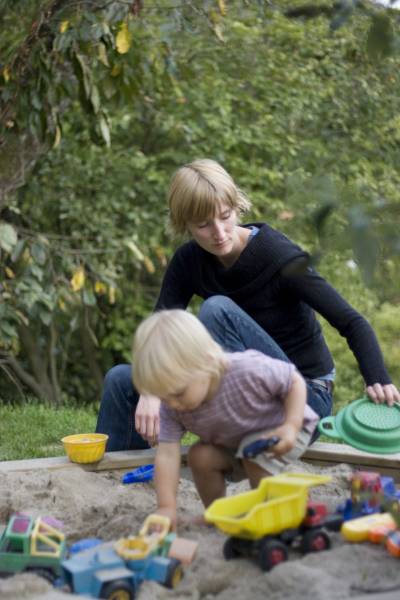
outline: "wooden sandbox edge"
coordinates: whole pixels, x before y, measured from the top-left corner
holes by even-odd
[[[80,469],[92,472],[119,469],[129,469],[154,463],[155,449],[135,450],[106,453],[100,462],[87,464],[79,464],[73,463],[65,456],[0,462],[0,473],[40,470]],[[367,453],[344,444],[316,442],[303,455],[303,461],[316,465],[329,467],[337,464],[344,463],[359,469],[374,471],[394,477],[394,481],[400,481],[400,453],[380,455]],[[182,457],[184,462],[187,455],[188,447],[182,446]]]

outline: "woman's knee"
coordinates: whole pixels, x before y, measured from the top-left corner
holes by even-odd
[[[215,295],[205,300],[201,306],[199,313],[199,318],[202,323],[206,325],[208,323],[214,320],[219,321],[221,316],[225,314],[226,310],[233,309],[236,305],[231,299],[226,296],[220,295]]]
[[[120,364],[111,368],[106,374],[104,378],[104,389],[112,389],[118,387],[132,386],[132,368],[130,364]]]

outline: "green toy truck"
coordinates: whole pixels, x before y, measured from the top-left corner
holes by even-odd
[[[50,519],[43,517],[33,518],[23,514],[14,514],[0,536],[0,576],[7,576],[24,571],[32,571],[53,583],[62,573],[61,562],[66,557],[66,546],[65,535],[52,524]]]

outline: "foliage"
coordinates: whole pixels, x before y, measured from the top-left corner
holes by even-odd
[[[166,1],[151,5],[135,2],[50,2],[41,19],[51,30],[36,29],[32,40],[28,24],[44,2],[29,3],[30,11],[23,15],[20,1],[13,8],[26,26],[24,32],[0,6],[0,13],[15,25],[9,29],[15,44],[0,48],[4,60],[2,97],[9,112],[4,146],[35,140],[28,147],[34,156],[47,149],[22,187],[10,195],[0,217],[0,245],[2,278],[0,312],[0,367],[9,379],[58,404],[65,395],[89,402],[97,396],[105,369],[121,359],[129,360],[130,340],[135,324],[152,309],[167,260],[176,244],[164,233],[165,194],[171,172],[182,163],[202,155],[221,160],[254,202],[253,220],[267,220],[310,250],[319,268],[343,294],[376,323],[394,378],[399,379],[396,341],[387,324],[398,318],[399,294],[395,276],[399,271],[400,240],[397,225],[400,208],[399,190],[400,132],[399,110],[400,86],[395,13],[375,9],[367,3],[354,3],[354,10],[338,12],[331,2],[321,2],[311,16],[300,2],[233,3],[229,2],[178,2],[174,11]],[[329,341],[337,361],[339,398],[356,397],[361,386],[354,360],[341,339],[327,327]],[[366,292],[358,269],[345,266],[354,257],[371,289]],[[7,177],[2,190],[18,186]],[[20,48],[33,43],[28,59]],[[21,80],[27,81],[21,97]]]

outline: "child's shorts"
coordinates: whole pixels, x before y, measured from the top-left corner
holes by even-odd
[[[271,475],[276,475],[282,472],[287,465],[294,461],[298,460],[304,453],[310,444],[313,432],[302,429],[297,435],[295,445],[291,451],[281,456],[276,456],[270,452],[262,452],[252,459],[246,459],[257,464],[264,469]],[[236,460],[234,465],[233,472],[228,475],[228,480],[237,481],[246,478],[241,459],[243,458],[243,449],[249,444],[261,438],[267,437],[265,431],[248,434],[242,441],[235,455]]]

